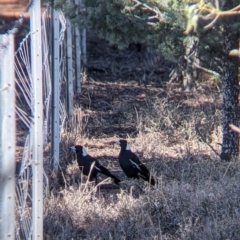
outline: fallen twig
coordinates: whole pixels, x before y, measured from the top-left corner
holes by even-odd
[[[207,141],[203,136],[198,128],[198,125],[200,124],[196,124],[195,127],[196,133],[199,135],[203,142],[207,144],[216,155],[220,157],[220,155]]]

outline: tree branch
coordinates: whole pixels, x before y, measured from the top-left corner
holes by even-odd
[[[240,134],[240,128],[239,128],[236,126],[232,124],[229,124],[229,128],[233,131],[239,134]]]
[[[200,69],[206,72],[214,75],[219,79],[221,78],[221,75],[214,71],[203,67],[195,63],[192,64],[199,69]]]
[[[230,10],[225,11],[221,11],[219,8],[219,1],[215,0],[215,6],[214,6],[210,3],[206,3],[204,2],[206,1],[202,0],[198,3],[193,5],[187,6],[185,10],[186,12],[186,16],[188,19],[188,21],[185,33],[187,34],[191,32],[192,31],[196,31],[198,22],[198,18],[199,19],[206,21],[210,21],[208,20],[212,21],[204,27],[205,30],[208,29],[212,28],[219,18],[219,17],[223,17],[240,15],[240,5],[239,5],[234,8]]]
[[[150,16],[146,18],[140,16],[136,14],[133,14],[133,16],[141,20],[146,20],[148,25],[155,25],[158,23],[152,21],[154,21],[166,20],[166,18],[156,6],[155,7],[151,7],[146,4],[147,3],[142,3],[142,2],[138,0],[134,0],[135,5],[131,7],[127,7],[126,10],[133,12],[138,9],[141,8],[142,11],[145,12],[149,12],[151,14],[155,14],[152,16]]]
[[[212,22],[202,28],[205,30],[212,28],[214,24],[215,24],[219,17],[220,16],[216,16],[213,20]]]

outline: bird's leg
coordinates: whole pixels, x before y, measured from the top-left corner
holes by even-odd
[[[98,183],[97,179],[97,175],[95,178],[95,185],[96,187]]]
[[[143,192],[143,190],[140,185],[139,182],[140,184],[139,179],[139,177],[137,177],[138,185],[137,185],[141,192]]]
[[[100,195],[100,186],[98,186],[98,180],[96,175],[95,180],[95,188],[94,193],[97,194],[98,192],[98,198]]]

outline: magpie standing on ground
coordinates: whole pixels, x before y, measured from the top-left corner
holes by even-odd
[[[112,174],[111,175],[110,171],[103,166],[94,158],[89,155],[88,154],[84,147],[79,145],[75,145],[77,146],[72,146],[68,148],[75,152],[76,152],[78,165],[81,171],[84,175],[88,176],[89,180],[89,181],[93,181],[95,178],[95,182],[97,182],[97,177],[98,173],[101,173],[107,176],[107,177],[111,177],[114,181],[115,184],[119,185],[120,180]]]
[[[121,148],[119,156],[119,163],[122,169],[127,176],[127,177],[131,178],[135,178],[139,179],[140,176],[142,179],[151,183],[151,185],[155,185],[155,180],[150,174],[146,166],[141,163],[137,155],[131,151],[130,147],[126,140],[116,140],[118,141],[114,141],[114,143],[120,145]]]

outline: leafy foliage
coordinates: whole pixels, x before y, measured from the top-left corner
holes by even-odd
[[[215,61],[218,59],[225,59],[226,62],[229,54],[223,51],[223,32],[225,27],[229,28],[228,29],[229,33],[235,34],[239,39],[240,33],[239,25],[240,19],[240,14],[236,12],[232,11],[232,9],[240,9],[240,4],[236,1],[219,1],[220,4],[214,5],[213,1],[207,1],[210,2],[204,5],[205,6],[194,10],[195,15],[189,20],[192,23],[188,23],[187,26],[193,24],[192,19],[198,15],[197,30],[194,34],[198,35],[199,41],[199,55],[204,57],[207,61],[205,63],[208,67],[217,71],[221,72],[218,67],[220,63]],[[188,28],[186,32],[190,33]],[[195,4],[191,6],[198,6]],[[212,61],[208,62],[210,58]],[[198,2],[204,2],[203,0]],[[193,31],[193,25],[191,29]],[[237,40],[236,42],[236,48],[237,46]]]
[[[231,27],[231,31],[239,33],[239,16],[228,17],[224,17],[223,11],[229,10],[239,4],[238,0],[233,0],[229,1],[223,0],[215,1],[211,0],[207,1],[197,0],[119,0],[106,1],[102,0],[90,0],[86,1],[80,7],[66,0],[55,0],[54,3],[55,8],[60,8],[70,20],[81,28],[85,27],[96,30],[100,38],[106,39],[112,44],[121,49],[127,48],[131,44],[144,44],[149,50],[160,52],[169,60],[174,61],[182,55],[185,50],[183,44],[186,33],[196,35],[200,38],[200,50],[199,55],[205,55],[206,60],[213,56],[217,58],[222,57],[222,44],[221,46],[223,24],[230,22]],[[206,16],[212,8],[218,9],[222,10],[222,15],[211,28],[207,30],[203,28],[211,21],[205,21],[197,15]],[[200,6],[197,11],[195,6]],[[212,66],[215,71],[217,67]]]
[[[144,0],[140,1],[136,0],[114,0],[110,1],[96,0],[90,0],[85,2],[84,6],[81,6],[76,12],[76,6],[68,3],[64,0],[54,0],[54,7],[62,9],[67,17],[81,28],[85,27],[96,30],[98,33],[99,37],[107,40],[112,44],[121,49],[127,48],[131,44],[144,44],[149,50],[162,52],[165,57],[172,60],[176,60],[182,53],[182,43],[184,36],[184,31],[186,20],[182,13],[184,8],[183,3],[185,1],[173,0],[167,0],[163,1],[157,0]]]

